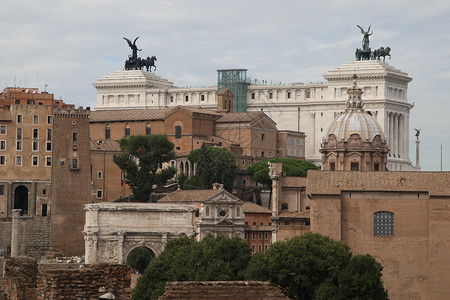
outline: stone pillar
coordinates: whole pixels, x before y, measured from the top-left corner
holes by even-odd
[[[399,133],[398,126],[398,114],[394,114],[393,121],[394,126],[393,131],[393,153],[396,158],[398,155],[398,131]]]
[[[394,153],[393,140],[394,133],[393,128],[393,113],[390,113],[389,116],[389,138],[388,140],[390,152],[390,156],[393,156]]]
[[[415,168],[417,169],[421,169],[420,164],[419,159],[420,161],[420,156],[419,149],[420,141],[418,138],[416,141],[416,163]]]
[[[94,264],[96,263],[97,245],[97,239],[98,241],[97,233],[92,233],[82,232],[84,233],[85,245],[85,263],[88,264]]]
[[[123,257],[123,249],[125,233],[126,232],[120,231],[116,234],[118,234],[118,264],[123,264],[126,259],[126,258]]]
[[[310,115],[311,119],[311,129],[312,127],[311,138],[312,142],[310,143],[312,148],[312,156],[315,156],[316,152],[315,148],[316,148],[315,131],[316,131],[315,124],[315,113],[311,113]]]
[[[11,257],[18,257],[19,255],[19,227],[20,215],[21,209],[13,209],[12,212],[12,221],[11,242]]]
[[[403,114],[400,114],[399,117],[399,125],[398,144],[398,155],[400,158],[404,158],[404,152],[403,154],[404,144],[404,118]]]
[[[272,209],[272,216],[274,217],[278,217],[279,213],[279,196],[281,189],[280,183],[279,183],[282,172],[282,164],[280,163],[273,163],[269,162],[269,177],[271,178],[272,182],[272,199],[271,203]]]

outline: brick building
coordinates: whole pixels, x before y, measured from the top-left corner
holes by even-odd
[[[260,252],[266,252],[272,243],[272,233],[274,229],[271,218],[272,215],[272,211],[254,203],[248,201],[243,203],[243,208],[245,216],[245,239],[251,248],[253,253]]]

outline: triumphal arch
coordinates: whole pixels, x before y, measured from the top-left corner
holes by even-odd
[[[158,256],[163,251],[167,241],[173,238],[184,236],[193,236],[195,232],[195,206],[151,203],[118,203],[109,202],[105,203],[95,203],[83,205],[87,216],[84,229],[85,247],[85,260],[87,264],[105,263],[116,264],[125,263],[130,252],[139,247],[144,247],[153,252],[154,256]]]

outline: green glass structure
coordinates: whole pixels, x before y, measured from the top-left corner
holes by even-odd
[[[246,112],[247,102],[247,69],[225,69],[221,70],[217,70],[218,74],[218,92],[225,88],[229,88],[234,95],[233,104],[233,112]]]

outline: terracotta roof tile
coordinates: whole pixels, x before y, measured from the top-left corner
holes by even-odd
[[[272,211],[264,207],[259,205],[252,202],[247,201],[243,203],[243,209],[244,213],[266,213],[271,214],[272,212]]]
[[[149,120],[163,120],[166,113],[172,108],[160,108],[158,109],[123,109],[105,110],[101,110],[91,111],[89,118],[89,122],[101,122],[124,121]]]
[[[220,123],[233,122],[248,122],[252,121],[256,119],[259,119],[265,116],[266,116],[264,112],[235,112],[233,113],[227,113],[217,120],[216,122]]]
[[[320,171],[312,170],[308,172],[306,194],[339,194],[343,191],[399,191],[422,192],[429,192],[430,195],[439,196],[450,196],[450,172],[377,172],[361,171],[357,172],[353,171]]]
[[[310,212],[309,210],[307,211],[293,212],[287,211],[283,211],[279,213],[279,217],[282,218],[310,218]]]
[[[287,177],[282,177],[282,186],[285,187],[306,187],[307,183],[307,177],[303,177],[285,176]]]

